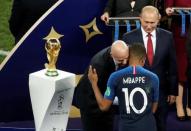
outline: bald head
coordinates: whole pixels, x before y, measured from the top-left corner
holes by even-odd
[[[127,45],[124,41],[120,40],[118,40],[114,42],[111,47],[111,55],[115,62],[115,63],[125,65],[127,64],[127,60],[129,55],[129,49]]]

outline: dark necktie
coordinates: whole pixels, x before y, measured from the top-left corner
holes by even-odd
[[[147,37],[148,35],[147,48],[147,55],[150,66],[152,65],[153,61],[153,46],[151,36],[152,36],[149,32],[148,34]]]

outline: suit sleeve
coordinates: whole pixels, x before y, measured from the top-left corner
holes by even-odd
[[[108,1],[104,10],[104,12],[108,12],[109,14],[109,16],[111,16],[113,12],[112,13],[115,3],[114,4],[115,0],[108,0]]]
[[[11,11],[11,15],[9,21],[9,28],[14,37],[15,37],[17,36],[19,32],[20,26],[22,23],[23,16],[23,12],[22,7],[21,0],[14,0],[13,3],[12,9]]]
[[[107,86],[107,81],[109,76],[108,76],[105,68],[104,65],[103,65],[98,62],[95,62],[91,64],[94,69],[95,67],[98,77],[98,86],[102,94],[104,94],[105,90]]]
[[[172,34],[170,36],[169,44],[170,42],[169,47],[169,68],[168,66],[169,73],[168,71],[169,75],[169,85],[170,83],[169,88],[170,86],[169,91],[169,95],[177,95],[178,93],[178,74],[177,69],[176,54],[175,49],[174,42]]]

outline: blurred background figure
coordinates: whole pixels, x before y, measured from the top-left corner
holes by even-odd
[[[45,12],[55,3],[59,0],[14,0],[13,3],[12,10],[9,22],[9,26],[10,30],[13,35],[15,39],[15,45],[20,39],[28,30]]]
[[[138,17],[143,7],[147,5],[153,5],[152,0],[108,0],[108,2],[104,10],[104,12],[102,16],[101,15],[101,20],[102,20],[107,23],[109,22],[109,17]]]
[[[153,5],[153,1],[151,0],[108,0],[108,1],[104,10],[104,12],[102,16],[101,15],[101,20],[105,22],[107,26],[108,23],[109,25],[109,17],[139,17],[139,15],[143,7],[149,5]],[[119,35],[119,39],[122,39],[122,35],[127,31],[125,26],[121,26],[123,27],[120,27]],[[135,28],[135,24],[133,27],[134,28]],[[130,25],[132,26],[132,24]]]
[[[183,92],[186,88],[185,89],[185,84],[187,80],[186,72],[187,66],[187,58],[185,44],[186,42],[186,38],[190,21],[189,22],[189,17],[186,18],[186,30],[185,34],[181,34],[182,26],[181,28],[182,23],[181,25],[182,20],[180,15],[172,15],[176,12],[175,11],[172,7],[191,7],[191,1],[189,0],[165,0],[166,12],[167,15],[172,17],[171,27],[170,28],[173,33],[173,36],[175,41],[176,55],[178,71],[179,78],[178,95],[176,98],[177,117],[178,119],[182,121],[186,119],[183,104]],[[186,108],[187,115],[190,117],[191,117],[191,112],[190,108]]]
[[[168,16],[166,15],[165,8],[165,0],[153,0],[154,5],[159,11],[161,15],[161,17],[160,22],[158,26],[161,26],[159,27],[165,29],[169,30],[168,21]]]
[[[188,31],[186,46],[187,52],[188,63],[187,70],[187,74],[188,88],[188,106],[187,111],[188,119],[191,120],[191,109],[190,111],[191,107],[191,24]]]

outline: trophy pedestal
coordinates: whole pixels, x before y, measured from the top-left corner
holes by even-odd
[[[66,130],[69,114],[70,109],[73,97],[74,90],[75,84],[75,74],[58,70],[59,75],[55,77],[49,77],[45,75],[46,69],[40,71],[32,73],[29,76],[29,87],[32,106],[34,118],[35,123],[36,131],[64,131]]]

